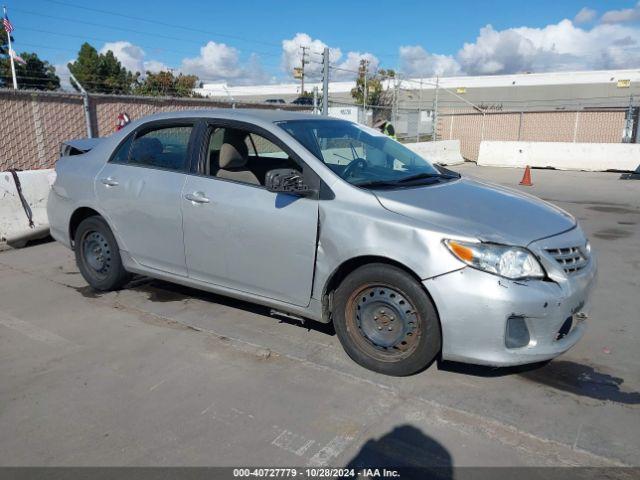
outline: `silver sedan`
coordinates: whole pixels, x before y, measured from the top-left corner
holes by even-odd
[[[586,328],[584,309],[596,275],[596,264],[587,239],[574,218],[559,208],[519,192],[461,176],[423,158],[375,130],[346,121],[284,111],[214,110],[159,114],[139,120],[107,138],[65,144],[47,209],[53,237],[75,251],[78,267],[88,283],[99,291],[123,288],[133,272],[270,306],[274,313],[332,323],[346,352],[362,366],[390,375],[409,375],[427,367],[440,354],[443,359],[498,366],[542,362],[563,353],[577,342]]]

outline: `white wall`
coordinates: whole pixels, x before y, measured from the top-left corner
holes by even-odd
[[[430,142],[406,143],[405,146],[430,161],[444,165],[455,165],[464,163],[464,160],[460,152],[460,140],[440,140],[442,141]]]
[[[10,172],[0,172],[0,240],[9,240],[26,235],[31,232],[35,234],[44,228],[48,228],[48,220],[46,210],[47,200],[51,185],[55,178],[55,171],[51,169],[41,170],[23,171],[17,172],[22,188],[23,193],[32,210],[35,228],[31,229],[17,192],[13,177]]]
[[[588,143],[537,142],[481,141],[477,165],[511,167],[524,167],[528,165],[534,167],[551,167],[563,170],[605,171],[609,170],[640,171],[640,144]]]

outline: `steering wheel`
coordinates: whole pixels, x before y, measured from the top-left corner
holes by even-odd
[[[361,158],[357,158],[352,160],[343,171],[341,177],[344,179],[350,178],[357,170],[361,170],[367,167],[369,163],[365,159]]]

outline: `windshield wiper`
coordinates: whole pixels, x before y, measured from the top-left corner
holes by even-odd
[[[398,186],[398,182],[394,181],[384,180],[372,180],[368,181],[365,181],[357,183],[352,184],[358,187],[378,187],[385,186],[394,187]]]
[[[362,187],[377,187],[386,186],[393,187],[404,186],[410,182],[425,179],[441,179],[439,178],[448,179],[457,178],[457,177],[450,175],[439,173],[422,172],[417,174],[409,176],[396,180],[375,180],[365,181],[358,183],[354,183],[355,186]]]
[[[417,174],[405,177],[396,181],[396,183],[400,184],[405,183],[412,181],[424,179],[437,178],[451,178],[451,177],[438,173],[421,172]]]

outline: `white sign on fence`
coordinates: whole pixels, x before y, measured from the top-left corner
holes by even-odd
[[[330,116],[351,121],[358,122],[358,107],[351,106],[351,107],[344,106],[342,107],[338,106],[329,107],[328,115]]]

